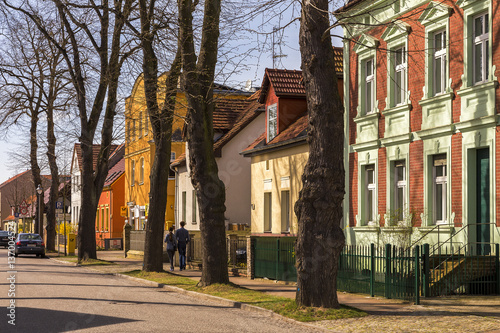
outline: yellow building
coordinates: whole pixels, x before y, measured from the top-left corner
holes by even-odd
[[[125,120],[126,139],[125,162],[125,198],[128,209],[128,221],[136,231],[144,229],[148,214],[150,183],[150,171],[154,159],[155,149],[152,131],[148,116],[144,94],[144,81],[141,74],[135,82],[131,95],[126,99]],[[176,106],[172,129],[171,162],[185,152],[185,143],[182,136],[182,131],[187,110],[187,103],[184,93],[179,90],[176,97]],[[168,193],[165,220],[165,229],[174,224],[175,210],[175,173],[170,170],[167,188]],[[246,99],[250,94],[218,85],[214,91],[216,98],[222,96],[226,98]],[[165,75],[160,76],[160,82],[165,79]],[[169,164],[163,167],[169,168]]]

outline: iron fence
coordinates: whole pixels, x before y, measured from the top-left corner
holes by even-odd
[[[253,261],[255,266],[254,271],[255,277],[262,278],[285,281],[297,281],[297,274],[295,264],[295,251],[294,246],[296,237],[260,237],[255,239],[252,245],[255,256]]]

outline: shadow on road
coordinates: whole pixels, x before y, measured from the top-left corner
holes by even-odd
[[[33,308],[16,308],[16,315],[15,326],[8,324],[7,320],[0,320],[0,332],[64,332],[85,329],[131,322],[137,321],[125,318],[97,315],[88,313],[82,313],[63,311],[49,310]]]

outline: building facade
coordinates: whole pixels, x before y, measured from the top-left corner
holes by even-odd
[[[346,73],[344,82],[346,115],[345,124],[346,197],[344,211],[347,240],[350,244],[383,243],[396,243],[401,240],[406,246],[415,241],[434,243],[448,239],[455,234],[453,242],[485,244],[497,241],[500,210],[497,181],[500,165],[497,103],[499,95],[496,68],[500,53],[496,48],[499,19],[493,15],[500,2],[491,0],[425,1],[374,1],[352,0],[336,14],[345,24],[344,68]]]
[[[224,183],[226,189],[225,214],[225,224],[228,229],[242,229],[250,225],[250,188],[251,184],[250,161],[239,153],[254,140],[261,132],[265,122],[262,105],[257,101],[258,93],[249,98],[244,100],[220,97],[217,99],[214,114],[214,152],[218,168],[218,176]],[[176,225],[181,221],[185,221],[187,230],[200,230],[200,223],[196,194],[191,182],[189,166],[189,152],[175,161],[172,165],[176,172],[176,204],[177,210]]]

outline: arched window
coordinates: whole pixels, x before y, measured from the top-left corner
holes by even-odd
[[[144,182],[144,158],[141,158],[140,161],[140,179],[139,184],[141,184],[141,186]]]
[[[131,160],[131,186],[134,186],[135,182],[135,160]]]

